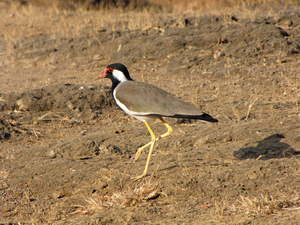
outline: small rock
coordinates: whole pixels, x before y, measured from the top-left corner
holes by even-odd
[[[222,138],[221,142],[225,143],[226,142],[232,141],[233,138],[232,137],[230,134],[224,134],[223,138]]]
[[[100,27],[96,29],[97,34],[98,33],[105,32],[107,31],[107,28],[105,27]]]
[[[48,157],[52,158],[56,158],[56,154],[54,150],[52,150],[48,153]]]
[[[214,142],[211,138],[207,137],[202,137],[204,138],[201,138],[197,140],[196,141],[194,145],[195,146],[199,146],[204,145],[209,143],[213,143]]]

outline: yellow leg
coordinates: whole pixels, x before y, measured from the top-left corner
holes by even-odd
[[[163,119],[161,118],[159,118],[164,125],[168,128],[168,131],[164,134],[159,137],[156,138],[156,142],[157,141],[171,134],[173,131],[172,127]],[[136,153],[135,157],[135,161],[139,158],[141,153],[144,149],[150,145],[151,145],[152,141],[143,146],[139,148],[137,152]]]
[[[139,176],[135,177],[135,180],[141,179],[142,177],[146,176],[150,160],[153,149],[156,139],[155,135],[152,130],[147,121],[145,121],[145,124],[149,131],[151,135],[151,139],[152,139],[150,143],[151,144],[150,149],[147,160],[145,168],[143,174]]]

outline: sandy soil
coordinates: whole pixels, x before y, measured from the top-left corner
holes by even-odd
[[[261,9],[257,15],[241,17],[239,13],[206,15],[196,16],[189,12],[179,19],[171,15],[154,15],[158,22],[140,29],[129,29],[129,23],[119,23],[104,27],[92,21],[102,12],[71,13],[67,15],[57,15],[53,20],[53,26],[59,26],[64,19],[82,20],[86,18],[89,29],[81,29],[75,34],[65,32],[53,33],[43,30],[24,36],[10,36],[4,32],[0,36],[0,206],[0,224],[7,224],[193,224],[299,224],[300,218],[300,131],[300,116],[299,112],[300,94],[300,9],[298,5],[290,5],[284,8]],[[131,179],[143,172],[148,150],[143,153],[138,161],[134,163],[134,154],[139,147],[149,142],[150,136],[144,124],[128,116],[118,108],[110,95],[110,80],[95,80],[110,62],[121,62],[128,67],[133,79],[154,84],[203,110],[219,120],[219,124],[206,124],[196,121],[166,119],[174,128],[174,134],[157,142],[149,167],[148,176],[138,182]],[[5,16],[5,29],[33,29],[35,25],[15,14]],[[167,129],[157,120],[151,126],[156,134],[162,134]]]

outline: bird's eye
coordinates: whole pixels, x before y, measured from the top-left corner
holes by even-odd
[[[110,74],[111,72],[112,74],[113,70],[112,68],[108,68],[107,70]]]

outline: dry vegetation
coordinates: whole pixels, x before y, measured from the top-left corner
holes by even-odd
[[[300,216],[299,162],[299,107],[300,102],[299,55],[280,51],[269,53],[255,61],[250,57],[227,57],[227,50],[233,45],[225,37],[235,37],[227,33],[210,46],[201,47],[189,44],[157,58],[148,55],[132,60],[130,69],[134,72],[143,74],[136,79],[157,84],[174,94],[216,115],[221,122],[219,127],[208,127],[207,131],[202,131],[198,124],[183,123],[175,129],[174,139],[164,141],[156,151],[160,158],[155,163],[170,166],[156,171],[138,184],[130,179],[134,176],[129,159],[144,138],[129,142],[138,136],[148,136],[140,124],[116,110],[111,102],[105,102],[107,108],[94,118],[82,117],[70,98],[66,105],[78,114],[64,115],[61,109],[42,111],[19,122],[12,113],[27,115],[28,103],[20,97],[11,111],[0,116],[0,124],[14,134],[9,141],[2,140],[0,148],[0,158],[4,166],[0,166],[0,190],[3,203],[0,207],[0,224],[69,224],[93,223],[142,224],[150,223],[159,224],[194,224],[201,220],[203,224],[273,224],[283,224],[291,219],[295,225]],[[100,11],[88,10],[87,4],[78,4],[62,8],[59,1],[39,0],[22,5],[19,1],[0,1],[0,13],[1,41],[6,44],[0,46],[0,83],[0,102],[9,102],[3,94],[30,92],[34,89],[51,87],[62,84],[78,84],[70,96],[75,96],[78,89],[93,89],[104,98],[106,91],[104,84],[99,91],[94,85],[94,79],[108,62],[119,60],[110,50],[110,45],[103,42],[100,35],[111,32],[111,41],[130,32],[137,32],[124,41],[128,43],[141,33],[163,35],[170,29],[183,29],[188,26],[186,21],[193,17],[194,30],[207,17],[211,26],[215,23],[216,14],[222,23],[222,27],[231,28],[232,24],[245,28],[248,23],[239,20],[256,21],[261,14],[276,21],[276,26],[286,33],[285,40],[299,40],[299,26],[295,27],[289,21],[280,19],[291,3],[297,5],[299,1],[250,0],[246,1],[221,0],[201,1],[148,1],[149,5],[136,7],[113,7],[100,4]],[[75,53],[67,52],[58,57],[43,50],[43,42],[51,42],[52,51],[61,46],[59,40],[88,42]],[[29,182],[20,165],[18,175],[14,170],[23,156],[27,159],[46,158],[45,162],[34,161],[22,166],[33,173]],[[180,66],[179,70],[187,70],[192,78],[184,78],[178,70],[172,70],[178,81],[170,76],[156,75],[166,73],[166,67],[173,59],[173,64],[169,68]],[[185,51],[193,51],[204,63],[191,71],[186,65],[194,66],[194,60]],[[275,154],[259,150],[275,146],[280,149]],[[122,51],[124,44],[117,43],[113,48],[128,58]],[[93,49],[97,45],[102,53],[85,53],[86,49]],[[143,159],[134,166],[134,171],[140,171],[144,164]],[[175,59],[184,54],[188,57],[183,65]],[[43,170],[36,171],[30,164],[45,166]],[[263,49],[264,42],[258,38],[256,47]],[[222,59],[221,75],[213,69],[219,67]],[[43,180],[53,179],[53,187]],[[83,148],[93,149],[94,153],[84,152]],[[105,152],[102,157],[97,158],[97,151]],[[211,64],[205,63],[206,56],[210,56]],[[272,41],[268,41],[265,50],[272,46]],[[66,151],[68,144],[75,152]],[[79,172],[71,176],[65,175],[74,171]],[[39,55],[35,45],[41,45]],[[19,53],[26,48],[26,54]],[[11,184],[18,177],[19,181]]]
[[[5,37],[6,41],[10,42],[11,51],[20,38],[23,38],[48,34],[54,39],[61,36],[66,37],[76,37],[87,33],[92,34],[98,31],[102,28],[115,30],[116,29],[127,29],[131,30],[138,29],[150,29],[150,27],[158,28],[162,25],[161,21],[171,17],[172,24],[167,24],[164,26],[185,26],[184,19],[189,16],[195,16],[196,21],[200,21],[200,17],[204,15],[213,15],[215,14],[223,16],[224,20],[230,20],[227,16],[231,14],[235,15],[240,19],[247,18],[254,19],[260,14],[262,10],[268,10],[268,16],[275,16],[281,12],[274,12],[270,4],[276,5],[280,1],[262,0],[235,1],[227,0],[203,1],[199,0],[180,2],[182,1],[159,1],[153,0],[149,2],[151,6],[143,7],[138,10],[127,8],[102,8],[98,14],[93,11],[88,11],[85,4],[79,4],[74,8],[60,8],[60,1],[57,0],[53,1],[42,0],[40,1],[29,1],[27,5],[22,5],[19,1],[5,2],[0,2],[1,24],[3,28],[2,33]],[[287,5],[296,1],[290,0],[280,6],[283,13]],[[158,14],[158,9],[154,6],[162,6]],[[15,23],[16,26],[9,26],[10,23]],[[263,5],[259,7],[254,7],[256,4]],[[172,13],[168,13],[169,9],[172,9]]]

